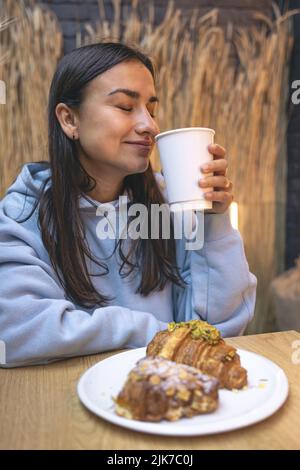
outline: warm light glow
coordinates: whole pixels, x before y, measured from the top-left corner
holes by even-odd
[[[238,230],[238,205],[236,202],[232,202],[230,206],[230,216],[231,224],[234,229]]]

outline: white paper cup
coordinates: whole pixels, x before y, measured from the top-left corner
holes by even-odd
[[[208,145],[213,143],[215,132],[213,129],[197,127],[189,127],[167,131],[156,135],[155,140],[157,144],[163,173],[165,179],[167,192],[171,211],[189,210],[203,210],[212,208],[212,201],[204,200],[204,193],[212,190],[212,188],[200,188],[199,183],[202,174],[200,169],[201,165],[213,160],[213,156],[208,152]],[[205,174],[208,176],[213,174]]]

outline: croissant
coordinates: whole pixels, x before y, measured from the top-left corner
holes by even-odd
[[[149,356],[157,356],[180,363],[195,367],[204,373],[212,376],[218,379],[220,388],[235,389],[240,389],[247,385],[247,371],[241,365],[239,356],[234,347],[226,343],[221,337],[219,330],[206,322],[199,320],[194,320],[187,322],[169,323],[168,329],[157,333],[147,347],[146,354]]]
[[[115,400],[115,410],[118,415],[131,419],[156,422],[163,419],[174,421],[179,419],[184,416],[189,417],[200,414],[214,411],[218,405],[218,380],[203,374],[197,369],[158,357],[155,358],[149,357],[140,360],[130,372],[125,384]]]

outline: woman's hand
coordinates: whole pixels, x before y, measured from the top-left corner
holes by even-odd
[[[207,163],[202,165],[201,168],[203,175],[200,180],[199,185],[201,188],[212,187],[214,191],[206,192],[204,195],[205,199],[209,201],[213,201],[213,208],[205,211],[205,213],[212,213],[214,214],[223,213],[227,210],[234,198],[232,191],[233,185],[227,176],[227,170],[228,164],[225,157],[226,151],[224,148],[217,144],[211,144],[208,148],[209,152],[213,155],[213,161]],[[213,173],[213,176],[207,176],[207,173]]]

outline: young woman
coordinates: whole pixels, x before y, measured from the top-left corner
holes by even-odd
[[[99,210],[107,203],[118,212],[120,195],[128,195],[129,202],[143,204],[151,212],[151,205],[164,203],[162,176],[153,173],[149,159],[155,136],[159,131],[155,116],[158,101],[155,90],[155,74],[151,61],[140,51],[121,43],[102,43],[77,48],[62,58],[54,75],[50,90],[48,113],[49,162],[27,163],[2,200],[0,207],[0,338],[6,346],[6,359],[2,361],[6,367],[50,362],[57,359],[115,349],[145,346],[159,330],[165,329],[170,321],[187,321],[191,319],[204,319],[218,327],[225,336],[242,334],[254,311],[256,279],[249,271],[240,234],[231,227],[228,210],[232,197],[232,185],[226,175],[225,149],[215,144],[209,148],[214,157],[206,172],[213,172],[214,176],[205,177],[205,170],[199,172],[200,185],[214,186],[214,191],[205,196],[214,202],[214,213],[204,213],[204,246],[198,250],[185,250],[183,240],[160,238],[121,239],[109,237],[104,239],[98,236]]]

